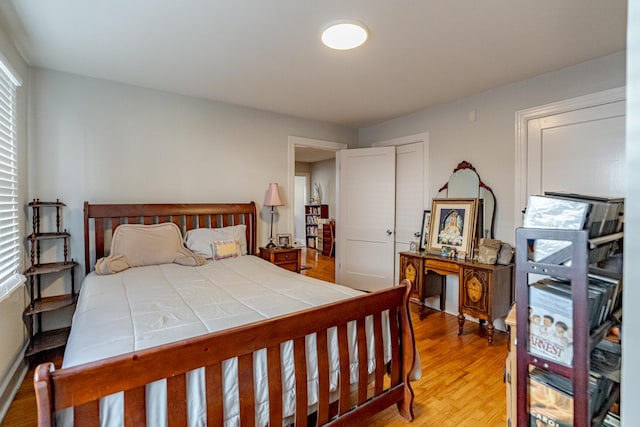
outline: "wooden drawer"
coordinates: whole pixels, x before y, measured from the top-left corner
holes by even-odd
[[[294,262],[282,263],[275,264],[277,265],[277,266],[294,272],[298,272],[297,263],[295,260]]]
[[[454,274],[458,274],[459,268],[455,261],[445,260],[429,259],[427,266],[425,263],[425,275],[428,270],[439,271]]]
[[[272,261],[276,264],[280,264],[283,263],[292,262],[293,260],[294,265],[297,261],[298,255],[297,257],[297,252],[276,252],[273,257],[274,261]]]

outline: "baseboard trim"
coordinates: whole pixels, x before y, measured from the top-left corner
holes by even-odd
[[[21,351],[18,358],[14,362],[5,380],[0,387],[0,424],[3,421],[15,397],[25,378],[28,371],[28,365],[24,358],[28,342]]]

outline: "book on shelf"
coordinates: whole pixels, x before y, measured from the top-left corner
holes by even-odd
[[[545,192],[546,196],[585,202],[590,205],[587,216],[585,227],[589,232],[589,238],[612,234],[617,231],[620,214],[623,210],[624,198],[615,198],[599,196],[560,192]]]
[[[553,278],[545,278],[529,286],[529,351],[533,354],[564,365],[571,367],[573,354],[573,305],[571,283],[565,280]],[[613,310],[620,296],[620,280],[589,274],[588,278],[587,301],[587,315],[590,331],[598,327],[614,314]]]
[[[538,368],[534,368],[530,373],[529,380],[529,412],[530,426],[535,427],[549,426],[562,427],[573,427],[573,398],[571,394],[567,394],[556,388],[548,384],[547,379]]]
[[[544,196],[530,196],[528,202],[522,225],[526,228],[541,228],[575,230],[587,229],[589,239],[615,233],[619,230],[624,199],[620,198],[611,198],[559,192],[545,192]],[[571,259],[571,248],[569,242],[559,240],[537,239],[529,243],[529,259],[538,262],[552,264],[563,264]],[[600,245],[589,252],[589,263],[594,263],[604,259],[611,253],[616,250],[616,245],[613,241]]]
[[[573,426],[573,385],[571,380],[560,375],[552,373],[536,367],[529,374],[529,410],[530,426],[544,426],[567,427]],[[598,412],[605,402],[614,385],[613,381],[599,375],[592,373],[589,378],[588,390],[590,402],[589,407],[591,416]]]
[[[523,221],[523,228],[538,228],[580,230],[584,228],[588,210],[590,206],[587,202],[547,196],[539,196],[533,195],[528,197],[528,202]],[[552,264],[561,264],[571,259],[571,251],[570,242],[559,240],[537,239],[530,242],[528,258],[536,262],[542,262]]]
[[[307,237],[307,247],[311,248],[315,248],[316,247],[316,243],[315,238],[311,237]]]
[[[615,292],[615,285],[596,277],[589,275],[588,278],[587,290],[588,296],[588,309],[589,329],[592,330],[602,324],[610,316]],[[556,279],[552,280],[542,281],[554,291],[562,295],[566,296],[567,300],[571,300],[571,287],[570,282]]]
[[[543,228],[556,229],[579,230],[584,228],[588,210],[590,205],[584,201],[573,200],[547,196],[533,195],[528,197],[528,202],[524,217],[523,226],[527,228]]]
[[[621,355],[621,348],[620,344],[604,339],[599,342],[591,353],[590,362],[590,368],[595,373],[603,376],[615,382],[620,383]]]
[[[529,286],[529,352],[533,354],[567,366],[572,366],[573,355],[572,336],[573,327],[572,308],[572,299],[551,287],[552,279],[546,279]]]
[[[621,420],[619,415],[611,412],[608,412],[605,417],[603,421],[602,427],[620,427],[621,425]]]

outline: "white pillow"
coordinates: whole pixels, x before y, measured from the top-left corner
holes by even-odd
[[[134,224],[124,224],[119,226],[113,234],[110,251],[110,256],[98,259],[95,268],[97,274],[112,274],[133,267],[171,263],[177,263],[182,265],[195,266],[202,265],[207,261],[183,246],[181,231],[176,224],[170,222],[150,225]]]
[[[186,246],[194,253],[209,259],[213,259],[212,245],[214,241],[218,241],[239,240],[240,255],[247,255],[246,225],[237,225],[220,228],[200,228],[189,230],[185,235],[184,241]]]

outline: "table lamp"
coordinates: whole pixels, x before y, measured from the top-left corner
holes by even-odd
[[[275,212],[275,207],[284,205],[281,200],[279,194],[278,187],[278,183],[270,183],[267,192],[264,203],[264,206],[270,207],[271,219],[270,226],[270,230],[269,243],[265,246],[268,248],[272,248],[276,247],[273,237],[273,219]]]

